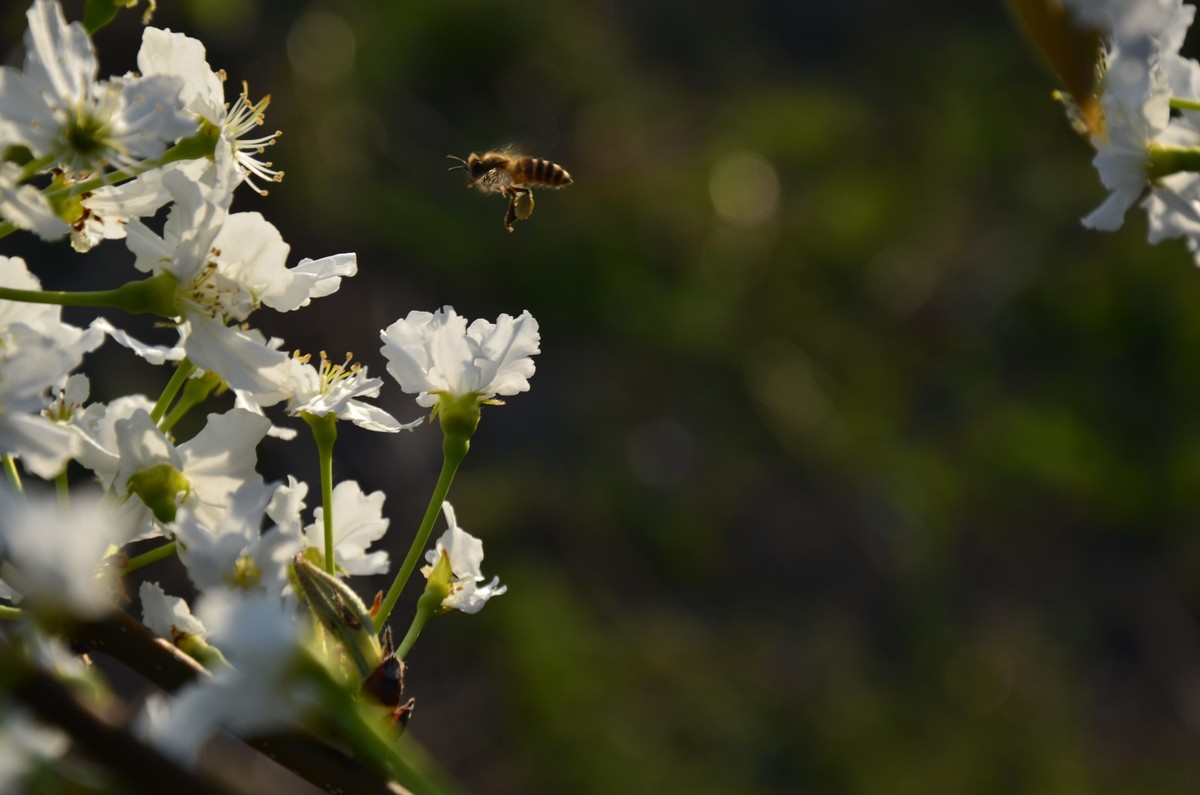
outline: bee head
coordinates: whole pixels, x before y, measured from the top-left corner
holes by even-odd
[[[450,159],[455,161],[460,165],[452,166],[449,170],[463,170],[467,172],[472,181],[476,180],[483,176],[489,169],[483,162],[478,154],[472,153],[465,159],[452,155],[446,155]]]

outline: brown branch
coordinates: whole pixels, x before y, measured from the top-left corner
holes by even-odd
[[[214,781],[198,776],[134,737],[129,732],[108,724],[75,699],[65,686],[50,675],[31,667],[17,686],[10,691],[12,696],[26,706],[47,724],[59,727],[72,737],[77,748],[113,774],[138,795],[161,795],[164,791],[176,795],[233,795],[233,791]]]
[[[114,613],[108,617],[76,626],[70,634],[70,639],[85,650],[110,656],[134,670],[162,689],[173,692],[199,676],[208,676],[208,671],[193,658],[155,635],[141,623],[125,613]],[[248,744],[321,789],[346,795],[405,795],[408,791],[353,757],[304,732],[296,731],[249,740]]]

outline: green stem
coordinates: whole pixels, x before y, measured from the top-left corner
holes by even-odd
[[[21,619],[24,615],[24,611],[20,608],[4,605],[0,605],[0,620],[9,621]]]
[[[219,376],[213,373],[206,373],[200,378],[188,378],[183,387],[181,396],[176,404],[159,424],[159,428],[164,431],[168,431],[194,407],[205,400],[222,382]]]
[[[376,614],[374,624],[378,629],[383,627],[426,546],[437,516],[447,495],[456,472],[469,448],[469,436],[446,432],[443,441],[443,463],[441,472],[420,526],[404,561]]]
[[[333,723],[334,730],[347,745],[354,749],[355,756],[396,781],[405,791],[430,795],[448,795],[454,791],[411,765],[405,755],[400,752],[397,742],[397,733],[392,727],[379,723],[377,714],[366,713],[347,691],[344,684],[332,676],[324,665],[311,658],[298,661],[298,667],[309,685],[319,694],[323,694],[322,715]]]
[[[127,575],[147,565],[169,557],[176,553],[177,541],[171,541],[131,558],[121,570],[122,576]]]
[[[60,506],[65,508],[69,506],[70,502],[69,482],[66,468],[64,467],[63,471],[58,474],[55,479],[56,490]]]
[[[334,574],[335,570],[333,519],[333,484],[332,465],[333,449],[337,434],[336,423],[338,418],[332,413],[322,416],[318,416],[302,412],[302,417],[311,429],[317,446],[319,459],[324,531],[324,568],[327,573]]]
[[[201,129],[194,135],[178,142],[158,158],[141,162],[127,168],[101,174],[89,180],[47,190],[43,193],[52,204],[66,200],[103,187],[117,185],[151,170],[176,161],[195,159],[202,157],[212,157],[220,132],[219,128],[207,123],[202,123]],[[52,162],[44,158],[27,165],[23,177],[23,181]],[[8,221],[0,221],[0,239],[14,232],[18,229]]]
[[[101,174],[91,179],[47,191],[47,199],[56,199],[65,195],[79,195],[108,186],[117,185],[154,169],[173,162],[213,156],[216,142],[220,136],[220,130],[209,124],[204,124],[199,132],[188,138],[183,139],[166,151],[158,158],[144,161],[125,168]]]
[[[31,161],[25,165],[22,171],[21,182],[25,182],[44,169],[52,165],[56,159],[56,155],[48,155]]]
[[[19,493],[23,493],[23,486],[21,477],[12,454],[4,454],[3,459],[3,466],[6,474],[13,488]]]
[[[0,286],[0,299],[31,303],[89,307],[107,307],[121,309],[132,314],[151,313],[170,318],[179,315],[174,299],[178,280],[166,271],[146,279],[127,283],[113,290],[90,291],[58,291],[26,290]]]
[[[1152,144],[1148,149],[1147,176],[1152,181],[1178,172],[1200,172],[1200,148],[1193,148]]]
[[[194,364],[189,359],[185,358],[178,364],[175,372],[152,409],[151,418],[156,424],[160,421],[166,412],[167,408],[184,385],[190,375],[196,369]]]
[[[394,654],[398,659],[403,660],[412,648],[428,620],[435,615],[441,605],[445,592],[431,593],[427,590],[418,601],[417,609],[412,622],[405,636],[395,650]]]
[[[1170,99],[1170,107],[1174,109],[1181,110],[1195,111],[1200,110],[1200,101],[1176,97]]]

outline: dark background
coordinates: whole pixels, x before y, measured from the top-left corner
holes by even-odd
[[[156,23],[203,39],[212,65],[272,98],[267,125],[286,133],[269,155],[288,175],[264,200],[245,191],[234,209],[263,211],[292,245],[293,260],[356,250],[361,272],[337,293],[290,317],[261,312],[254,322],[305,351],[350,351],[381,375],[378,331],[409,311],[451,305],[470,318],[531,310],[544,335],[532,390],[485,414],[451,496],[464,528],[486,539],[485,573],[499,575],[510,590],[475,617],[455,614],[432,623],[410,657],[409,685],[418,707],[410,731],[473,793],[1183,793],[1200,786],[1200,635],[1194,616],[1200,595],[1200,277],[1182,244],[1149,247],[1137,212],[1115,236],[1088,232],[1077,221],[1104,198],[1085,143],[1072,134],[1043,71],[1001,6],[950,3],[588,2],[289,3],[162,0]],[[336,477],[386,491],[394,559],[402,557],[436,477],[440,436],[434,428],[388,437],[344,427],[337,447]],[[551,130],[541,154],[567,167],[576,183],[561,192],[539,192],[534,217],[505,234],[502,200],[465,190],[445,158]],[[111,264],[10,241],[50,286],[115,284],[134,273],[120,242],[102,247]],[[166,377],[114,349],[96,391],[158,390]],[[105,75],[132,67],[140,26],[128,13],[97,37]],[[261,470],[272,479],[292,471],[316,485],[312,442],[265,443]],[[389,381],[378,403],[406,421],[421,411]],[[2,12],[11,63],[19,63],[23,7]],[[396,611],[402,628],[414,593]]]

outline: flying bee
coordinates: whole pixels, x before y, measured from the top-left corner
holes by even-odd
[[[504,218],[504,227],[510,233],[514,231],[513,224],[516,220],[527,220],[531,215],[535,206],[531,188],[562,188],[574,182],[568,172],[561,166],[548,160],[518,154],[506,148],[481,154],[471,153],[466,160],[450,154],[446,157],[460,163],[448,170],[466,170],[468,177],[467,188],[476,188],[484,193],[497,193],[510,199]]]

